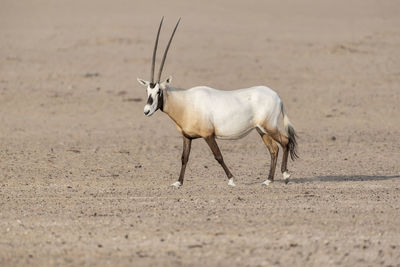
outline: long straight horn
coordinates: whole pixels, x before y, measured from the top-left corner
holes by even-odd
[[[169,48],[172,40],[176,31],[177,28],[181,19],[180,17],[174,29],[167,46],[163,56],[159,71],[157,82],[159,82],[160,81],[163,68],[168,51]]]
[[[160,32],[162,25],[164,17],[162,17],[159,27],[156,39],[154,48],[152,61],[151,76],[151,84],[154,84],[154,74],[155,66],[156,54],[158,43]]]

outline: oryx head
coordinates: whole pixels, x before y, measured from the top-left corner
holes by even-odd
[[[178,21],[169,40],[168,44],[165,50],[161,63],[158,75],[157,81],[154,81],[154,73],[156,54],[158,44],[159,36],[163,21],[163,18],[162,18],[159,26],[155,43],[152,60],[151,77],[150,81],[146,81],[139,78],[137,78],[138,82],[143,85],[147,87],[147,91],[148,99],[146,104],[144,107],[144,113],[146,116],[150,116],[156,111],[160,108],[163,109],[163,91],[167,86],[171,82],[172,78],[171,76],[167,78],[164,82],[160,82],[160,80],[163,68],[168,51],[170,45],[176,30],[180,21],[180,18]]]

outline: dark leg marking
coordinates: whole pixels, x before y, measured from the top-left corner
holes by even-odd
[[[283,155],[281,168],[281,172],[283,173],[287,171],[288,171],[287,166],[288,157],[289,153],[289,140],[286,136],[282,134],[276,129],[276,130],[269,132],[269,134],[274,140],[280,144],[283,149]]]
[[[213,135],[208,137],[204,138],[213,153],[215,158],[222,167],[224,170],[228,178],[229,179],[233,177],[233,176],[224,162],[223,157]]]
[[[277,144],[275,143],[274,139],[267,134],[263,133],[260,133],[261,136],[270,153],[271,157],[271,164],[269,173],[268,178],[269,181],[273,181],[274,179],[274,175],[276,167],[279,150],[279,148]]]
[[[184,179],[185,172],[186,166],[188,161],[191,148],[191,145],[192,139],[186,138],[188,137],[183,136],[183,150],[181,159],[182,163],[179,179],[179,181],[181,184],[182,186]]]

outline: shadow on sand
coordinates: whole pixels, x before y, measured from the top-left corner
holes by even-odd
[[[318,176],[310,178],[296,178],[290,179],[290,182],[295,183],[316,182],[334,182],[355,181],[378,181],[391,179],[400,178],[400,175],[381,176],[381,175],[374,176],[364,175],[350,175],[346,176],[340,175],[333,175],[331,176]]]

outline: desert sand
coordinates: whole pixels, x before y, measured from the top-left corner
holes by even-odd
[[[0,266],[400,266],[400,7],[399,1],[356,0],[346,1],[121,1],[90,0],[86,1],[22,1],[2,0],[0,4]],[[158,23],[164,14],[165,19],[160,41],[159,58],[178,17],[183,17],[168,55],[163,76],[173,75],[172,86],[187,88],[202,85],[228,90],[264,84],[278,92],[298,133],[300,160],[288,163],[292,177],[289,185],[284,183],[278,168],[274,183],[267,187],[261,185],[268,175],[271,157],[256,131],[238,141],[218,141],[226,163],[235,177],[236,188],[228,187],[226,176],[203,140],[194,140],[183,188],[177,189],[169,187],[179,176],[182,139],[170,118],[160,111],[149,118],[142,114],[146,99],[146,90],[137,83],[136,78],[149,79],[151,56]]]

